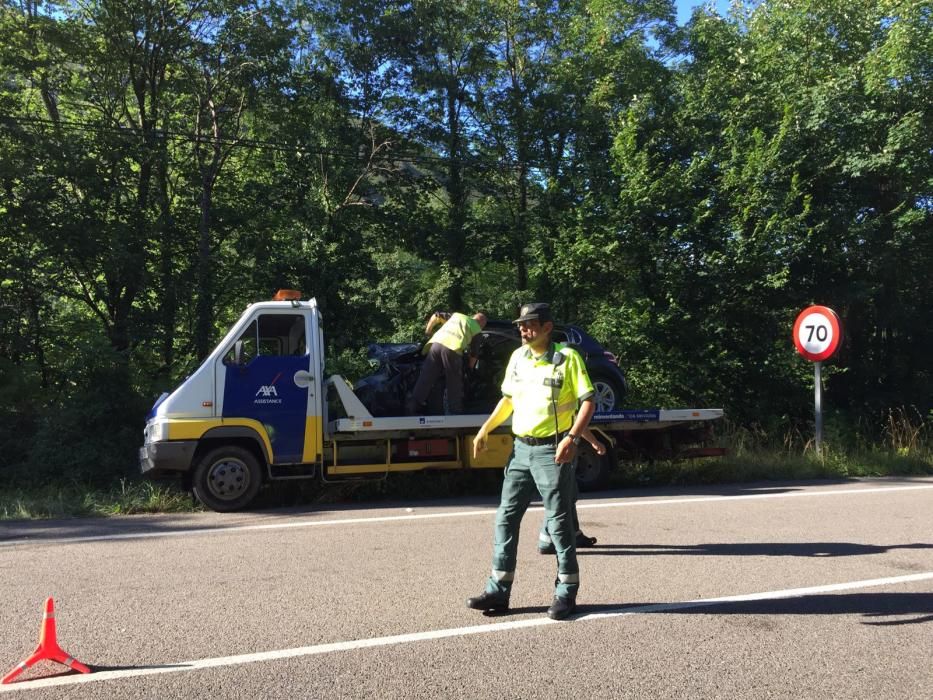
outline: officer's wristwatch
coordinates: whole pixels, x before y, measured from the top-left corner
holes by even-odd
[[[579,446],[581,442],[582,438],[579,436],[573,435],[572,433],[568,433],[567,436],[571,439],[574,446]]]

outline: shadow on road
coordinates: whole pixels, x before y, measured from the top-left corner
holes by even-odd
[[[822,594],[770,600],[682,603],[635,605],[580,605],[576,618],[587,614],[612,613],[699,615],[860,615],[866,618],[890,618],[912,616],[908,619],[865,620],[863,624],[878,626],[891,626],[913,624],[933,621],[933,593],[902,593],[878,592],[874,593]]]
[[[753,543],[709,543],[690,545],[628,544],[597,544],[589,548],[576,550],[578,556],[620,555],[637,556],[678,555],[739,556],[778,556],[823,557],[855,556],[881,554],[898,549],[933,549],[933,544],[917,543],[894,545],[879,545],[839,542],[779,543],[755,542]]]
[[[547,612],[548,606],[545,605],[541,606],[510,607],[508,610],[501,612],[489,611],[485,611],[481,614],[485,617],[494,618],[499,618],[525,614],[543,614]]]

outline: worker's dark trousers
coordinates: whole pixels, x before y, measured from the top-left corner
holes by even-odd
[[[463,374],[462,353],[454,351],[439,343],[431,343],[423,364],[420,375],[413,390],[411,403],[410,412],[415,413],[419,412],[442,373],[446,381],[448,412],[452,414],[461,414],[463,409]]]
[[[532,498],[539,492],[544,506],[548,529],[555,546],[558,568],[554,595],[574,599],[579,587],[579,571],[575,546],[575,525],[571,520],[574,490],[574,472],[572,463],[558,464],[554,462],[555,448],[553,444],[530,446],[515,439],[512,457],[505,471],[500,504],[496,516],[494,549],[491,574],[487,581],[486,591],[508,599],[514,578],[521,520]]]

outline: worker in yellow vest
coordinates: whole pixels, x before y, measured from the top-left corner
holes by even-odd
[[[594,390],[581,357],[575,350],[568,348],[558,351],[551,339],[554,324],[548,304],[537,303],[524,305],[517,320],[523,344],[511,355],[502,386],[503,397],[474,437],[474,456],[487,449],[488,434],[511,416],[514,439],[512,458],[505,469],[500,504],[496,514],[492,569],[483,593],[466,601],[467,608],[497,613],[507,610],[515,573],[520,522],[533,497],[540,492],[547,520],[547,531],[554,545],[557,559],[557,575],[553,601],[547,613],[551,619],[562,620],[574,612],[579,584],[579,573],[575,542],[575,525],[572,514],[574,494],[574,461],[576,450],[595,410],[593,399]]]
[[[447,396],[447,409],[450,414],[460,414],[463,410],[463,355],[470,347],[473,339],[485,326],[488,318],[482,313],[476,313],[471,317],[459,312],[448,314],[437,312],[427,321],[424,334],[429,334],[438,324],[442,324],[439,330],[433,334],[423,350],[426,355],[419,377],[406,407],[408,414],[415,415],[422,413],[425,402],[433,389],[443,376],[446,384]]]

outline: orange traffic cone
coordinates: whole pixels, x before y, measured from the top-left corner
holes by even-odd
[[[43,660],[55,661],[82,673],[91,673],[89,668],[64,652],[57,643],[56,627],[53,600],[50,596],[46,601],[44,617],[40,633],[38,646],[32,655],[18,665],[0,680],[0,683],[5,684],[10,682],[24,670]]]

